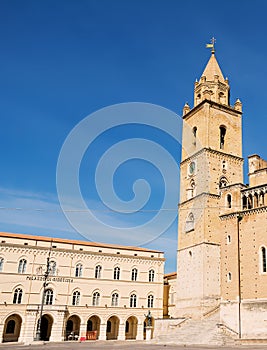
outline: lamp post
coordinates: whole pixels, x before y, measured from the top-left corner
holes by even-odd
[[[44,279],[42,297],[40,311],[39,318],[37,324],[36,336],[34,340],[39,341],[41,340],[41,322],[43,311],[44,304],[45,300],[45,293],[47,285],[48,285],[47,280],[49,275],[50,269],[50,256],[48,256],[47,259],[46,270],[44,274]]]

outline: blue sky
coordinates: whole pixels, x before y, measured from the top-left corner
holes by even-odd
[[[67,136],[74,127],[87,116],[100,109],[114,104],[130,102],[144,102],[158,105],[180,114],[185,101],[192,105],[194,80],[199,78],[210,55],[205,45],[213,35],[217,38],[216,55],[225,76],[229,78],[231,89],[231,105],[238,96],[243,103],[243,154],[245,158],[250,154],[258,153],[267,160],[266,135],[266,92],[265,85],[267,74],[266,20],[267,2],[263,1],[225,1],[219,4],[212,1],[141,0],[53,1],[2,0],[0,4],[0,102],[1,120],[0,137],[1,149],[0,204],[0,213],[1,230],[5,231],[84,239],[67,221],[59,206],[56,185],[56,167],[60,150]],[[134,214],[117,214],[105,209],[94,187],[94,174],[100,155],[117,142],[134,137],[152,140],[160,144],[179,162],[180,147],[172,138],[158,130],[144,126],[115,127],[94,141],[84,156],[80,171],[81,189],[89,207],[99,211],[94,213],[107,223],[120,228],[142,223],[153,216],[160,208],[164,189],[162,176],[153,165],[140,159],[129,161],[117,169],[114,179],[114,189],[119,197],[126,201],[133,199],[132,183],[139,178],[145,178],[151,185],[151,197],[145,207],[145,211]],[[166,251],[166,272],[176,270],[175,259],[177,244],[177,222],[175,221],[165,233],[143,246]],[[128,244],[132,243],[132,237],[97,233],[98,241]],[[175,197],[178,178],[174,176],[172,181]],[[92,224],[91,231],[96,229]]]

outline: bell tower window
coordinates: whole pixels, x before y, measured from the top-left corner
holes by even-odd
[[[222,177],[219,182],[219,187],[220,189],[227,186],[228,182],[226,178],[224,177]]]
[[[225,143],[226,128],[224,126],[220,126],[220,149],[224,149]]]
[[[232,198],[231,194],[228,194],[227,197],[227,207],[230,208],[232,207]]]
[[[191,180],[190,184],[189,195],[189,199],[194,197],[195,195],[195,181],[193,180]]]
[[[194,127],[192,131],[193,133],[193,145],[196,146],[196,141],[197,131],[197,127]]]

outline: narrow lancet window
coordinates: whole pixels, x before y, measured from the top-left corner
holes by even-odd
[[[262,257],[261,255],[262,261],[262,272],[265,273],[267,272],[266,261],[266,249],[267,248],[263,247],[261,249],[261,253]]]
[[[220,149],[224,149],[225,142],[226,128],[224,126],[220,126]]]
[[[193,145],[196,146],[196,142],[197,132],[197,127],[194,127],[192,133],[193,131]]]
[[[231,194],[228,194],[227,197],[227,207],[230,208],[232,207],[232,198]]]

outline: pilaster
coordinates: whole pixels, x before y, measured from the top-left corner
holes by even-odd
[[[125,340],[125,325],[124,323],[120,323],[119,325],[118,334],[118,338],[116,339],[121,340]]]

